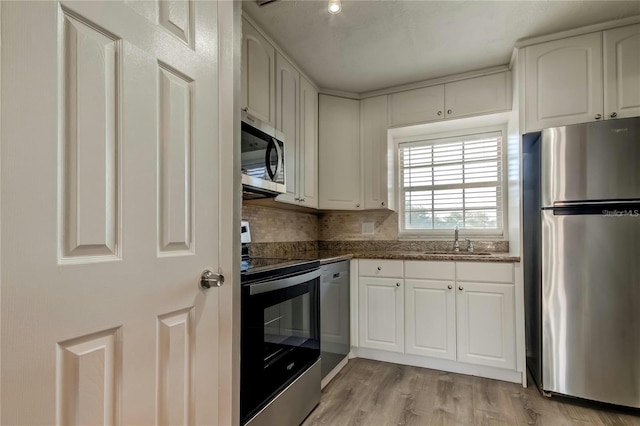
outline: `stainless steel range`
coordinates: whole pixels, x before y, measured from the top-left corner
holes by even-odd
[[[243,221],[243,256],[241,272],[242,293],[241,300],[241,397],[240,406],[242,423],[246,425],[299,425],[320,401],[321,384],[320,355],[320,317],[319,308],[320,262],[316,260],[296,260],[277,258],[252,258],[248,256],[248,245],[250,239],[249,224]]]

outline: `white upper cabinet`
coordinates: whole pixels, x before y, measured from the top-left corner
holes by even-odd
[[[484,114],[510,109],[511,99],[510,90],[511,84],[509,72],[501,72],[480,77],[467,79],[445,84],[444,92],[445,96],[445,118],[451,118]]]
[[[506,71],[423,88],[394,93],[389,96],[389,127],[405,126],[446,119],[477,115],[509,110],[511,106],[511,85],[510,72]]]
[[[528,46],[525,52],[525,111],[527,131],[586,122],[603,118],[602,32],[599,32]]]
[[[318,196],[318,91],[302,76],[300,82],[300,141],[299,145],[300,149],[298,165],[297,169],[298,173],[298,200],[300,204],[309,207],[317,208],[319,199]]]
[[[604,112],[607,118],[620,118],[640,115],[640,24],[604,31],[604,79],[605,83]]]
[[[423,88],[394,93],[389,96],[389,127],[403,126],[427,122],[444,118],[444,85],[437,85]]]
[[[243,19],[242,62],[241,70],[242,90],[242,108],[255,117],[275,127],[275,80],[274,76],[275,70],[275,49],[250,23]]]
[[[388,161],[394,157],[388,152],[387,129],[388,110],[387,105],[387,95],[364,99],[360,101],[361,121],[361,154],[363,171],[364,209],[382,209],[393,208],[393,203],[391,197],[393,193],[393,188],[388,177],[388,172],[393,173],[393,163]]]
[[[352,210],[362,209],[361,190],[360,147],[360,101],[327,95],[319,95],[319,209]]]
[[[281,55],[276,53],[276,128],[284,133],[285,153],[285,175],[286,193],[278,197],[286,201],[293,202],[296,195],[296,169],[297,157],[299,149],[299,120],[300,82],[300,76],[298,71]]]

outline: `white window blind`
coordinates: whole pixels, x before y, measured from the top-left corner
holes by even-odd
[[[502,139],[502,131],[403,143],[399,145],[401,232],[414,233],[435,233],[439,230],[450,230],[457,226],[462,230],[470,230],[469,234],[501,235],[503,230]]]

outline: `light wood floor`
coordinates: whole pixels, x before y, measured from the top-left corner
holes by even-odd
[[[544,397],[531,385],[527,390],[517,384],[433,370],[362,359],[352,359],[336,378],[324,389],[320,405],[308,417],[303,426],[329,425],[334,426],[361,425],[365,426],[408,425],[570,425],[640,425],[640,416],[635,412],[606,410],[555,401]]]

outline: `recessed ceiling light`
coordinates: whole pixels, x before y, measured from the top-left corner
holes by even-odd
[[[341,0],[329,0],[328,7],[328,9],[329,13],[334,14],[340,13],[342,9]]]

